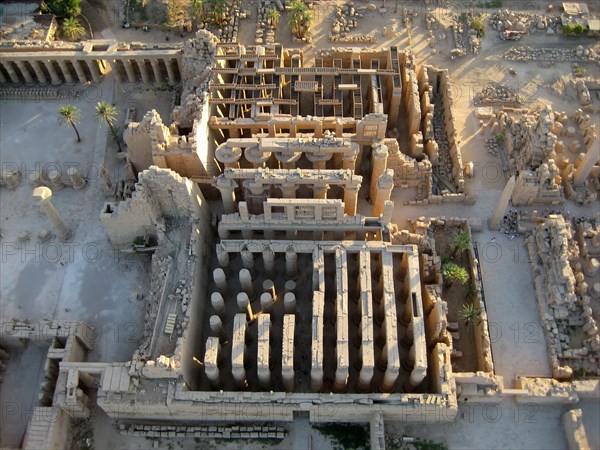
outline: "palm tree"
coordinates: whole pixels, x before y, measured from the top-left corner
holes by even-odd
[[[70,41],[77,41],[81,38],[86,34],[85,30],[76,18],[66,18],[63,22],[61,29],[62,29],[62,33],[65,38]]]
[[[460,253],[469,249],[471,243],[469,234],[467,232],[461,230],[456,233],[451,244],[452,249],[453,247],[453,252],[452,256],[455,257]]]
[[[290,12],[288,18],[289,23],[293,33],[299,38],[304,38],[308,33],[312,24],[313,16],[312,12],[302,0],[294,0],[290,6]]]
[[[465,269],[451,262],[447,262],[442,265],[442,273],[445,283],[447,289],[451,288],[454,283],[458,281],[463,285],[467,283],[469,276]]]
[[[190,7],[190,14],[194,22],[198,22],[198,18],[203,24],[206,20],[205,0],[191,0]]]
[[[278,26],[280,15],[279,11],[277,9],[273,8],[268,11],[267,16],[268,19],[273,29],[276,29]]]
[[[81,138],[79,133],[75,125],[80,121],[81,117],[81,113],[79,109],[72,105],[66,105],[58,109],[58,120],[62,127],[70,124],[73,128],[77,136],[77,142],[81,142]]]
[[[106,102],[98,102],[95,109],[95,113],[97,120],[101,121],[105,121],[109,128],[110,132],[118,146],[120,152],[122,151],[118,134],[117,129],[114,125],[114,123],[117,117],[117,111],[115,107],[110,104]]]
[[[460,317],[465,320],[465,326],[469,327],[474,324],[477,325],[481,320],[481,309],[477,307],[472,303],[464,304],[460,313]]]

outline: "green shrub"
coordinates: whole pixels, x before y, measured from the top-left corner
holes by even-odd
[[[55,15],[58,19],[69,18],[74,18],[81,14],[80,0],[46,0],[41,3],[40,8],[41,13],[50,13]]]
[[[578,36],[582,35],[584,31],[584,26],[579,23],[569,23],[563,26],[563,34],[566,36]]]
[[[483,20],[480,18],[475,18],[471,21],[470,26],[470,28],[476,31],[479,37],[483,37],[485,34],[485,28]]]

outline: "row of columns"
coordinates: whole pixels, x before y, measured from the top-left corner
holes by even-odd
[[[5,58],[0,64],[9,76],[11,82],[15,84],[21,84],[22,81],[29,85],[38,83],[45,84],[49,82],[46,72],[50,79],[51,85],[58,85],[63,83],[63,80],[68,83],[73,83],[75,79],[67,63],[68,61],[73,68],[79,82],[84,83],[90,81],[99,82],[101,75],[98,64],[98,60],[93,59],[77,60],[43,60],[21,61],[23,60],[10,61]],[[9,82],[0,69],[0,82],[4,84]],[[58,70],[54,63],[57,62]],[[87,71],[84,69],[87,65]]]
[[[238,186],[236,181],[219,176],[216,181],[216,186],[222,197],[224,214],[231,214],[236,212],[236,199],[235,190]],[[381,194],[376,199],[375,206],[375,210],[379,212],[375,215],[380,215],[383,211],[385,201],[389,200],[393,186],[393,171],[389,170],[381,177],[380,184],[380,188]],[[343,199],[345,207],[345,214],[351,216],[355,216],[357,212],[358,196],[361,185],[359,183],[345,185]],[[317,181],[314,185],[313,190],[315,199],[326,199],[329,187],[327,183],[323,181]],[[291,182],[285,182],[280,185],[283,198],[296,198],[296,192],[299,185]],[[252,195],[259,196],[264,194],[268,186],[261,184],[257,184],[250,180],[246,180],[243,185],[248,188]]]
[[[50,81],[52,85],[59,85],[64,82],[73,84],[76,80],[82,83],[92,82],[99,83],[101,78],[100,61],[96,59],[76,59],[18,60],[11,61],[4,57],[0,65],[8,75],[8,79],[0,69],[0,84],[7,84],[11,82],[15,84],[46,84]],[[164,82],[163,71],[161,65],[161,60],[165,67],[169,84],[173,85],[178,82],[180,72],[177,58],[145,58],[120,59],[109,61],[119,82],[126,81],[135,84],[138,80],[134,66],[136,66],[144,84],[156,83],[160,84]],[[121,76],[120,66],[124,68],[126,79]],[[150,61],[151,71],[147,68],[146,61]]]
[[[161,66],[161,60],[166,69],[168,83],[172,85],[177,84],[179,69],[177,59],[171,58],[124,58],[116,60],[112,63],[118,82],[126,81],[130,83],[135,83],[138,81],[135,69],[137,67],[143,83],[146,84],[155,83],[160,84],[164,82],[163,72]],[[123,79],[120,69],[121,65],[123,67],[127,78]],[[146,62],[149,61],[151,67],[151,71],[149,71]]]
[[[250,357],[246,343],[246,337],[248,322],[246,314],[241,313],[234,315],[234,324],[232,340],[231,365],[231,372],[237,387],[242,390],[248,388],[248,383],[246,371],[246,363]],[[270,314],[262,314],[256,317],[258,329],[256,367],[258,380],[261,387],[267,390],[271,385],[271,371],[269,366],[270,356],[270,344],[271,322]],[[285,313],[283,321],[282,360],[281,375],[285,390],[292,393],[295,385],[294,362],[294,347],[295,315]],[[218,337],[212,336],[207,338],[205,351],[204,364],[205,374],[215,389],[222,387],[220,368],[222,364],[222,351],[220,342]]]

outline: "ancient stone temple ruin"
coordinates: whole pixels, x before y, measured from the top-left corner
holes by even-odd
[[[315,61],[305,61],[301,51],[284,49],[280,44],[257,46],[204,43],[198,38],[195,43],[184,46],[182,61],[184,84],[181,104],[173,109],[173,123],[168,128],[156,111],[149,111],[139,123],[131,123],[125,134],[131,161],[138,172],[152,165],[171,169],[203,186],[215,185],[214,177],[225,176],[216,181],[217,188],[229,196],[228,189],[252,196],[267,195],[252,180],[264,176],[260,169],[270,170],[270,176],[289,176],[277,171],[296,169],[321,171],[324,177],[339,176],[333,171],[350,170],[357,175],[370,174],[370,196],[374,195],[375,185],[388,168],[393,170],[393,186],[415,189],[415,201],[465,201],[463,169],[451,108],[452,101],[447,72],[428,66],[415,66],[412,55],[392,46],[389,50],[341,49],[319,51]],[[322,182],[303,182],[314,187],[314,198],[325,198],[324,184],[337,185],[330,179]],[[199,60],[212,65],[209,80],[206,71],[198,70]],[[285,197],[293,197],[290,183],[285,183]],[[196,70],[193,76],[186,75],[186,66]]]

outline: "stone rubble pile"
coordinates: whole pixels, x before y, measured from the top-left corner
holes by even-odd
[[[34,88],[30,89],[26,88],[4,88],[0,89],[0,100],[42,101],[67,100],[76,100],[83,92],[83,87],[57,88],[48,88]]]
[[[358,26],[360,18],[364,17],[364,12],[370,9],[376,9],[375,5],[366,6],[361,6],[355,7],[353,3],[351,2],[346,4],[336,6],[335,17],[332,23],[331,33],[328,39],[333,42],[348,42],[346,43],[359,42],[374,43],[377,41],[374,36],[361,34],[349,35],[350,31]]]
[[[475,105],[520,105],[524,103],[523,97],[513,89],[496,83],[488,83],[476,96],[474,102]]]
[[[486,146],[487,152],[495,156],[497,156],[500,149],[500,145],[498,141],[495,137],[496,136],[493,136],[486,140]]]
[[[535,278],[535,289],[539,312],[545,328],[550,361],[554,378],[561,380],[570,379],[574,374],[583,373],[590,375],[600,375],[600,338],[590,305],[590,298],[584,273],[575,269],[581,270],[579,249],[573,235],[571,226],[562,215],[550,215],[546,221],[537,227],[525,242]],[[598,265],[597,261],[591,269],[597,273]],[[577,347],[572,347],[571,342]]]
[[[257,27],[255,35],[255,44],[259,45],[266,44],[271,44],[275,42],[275,37],[276,27],[271,22],[269,18],[269,11],[274,9],[280,12],[283,12],[284,8],[283,4],[278,0],[273,2],[269,0],[264,0],[259,2],[258,7]]]
[[[525,33],[534,33],[538,31],[547,30],[547,34],[554,34],[559,26],[562,29],[560,16],[549,16],[544,14],[526,13],[513,12],[506,9],[500,10],[495,13],[490,15],[489,20],[490,27],[499,32],[509,31],[513,31]]]
[[[142,341],[136,352],[141,359],[150,358],[150,345],[161,301],[161,296],[168,272],[173,260],[171,256],[161,257],[155,254],[152,258],[152,264],[151,271],[152,275],[150,289],[146,306],[144,322],[145,326],[142,337]]]
[[[568,62],[572,61],[583,62],[600,62],[600,53],[590,47],[586,48],[580,45],[577,49],[559,48],[525,47],[514,47],[510,49],[503,54],[504,59],[510,61],[538,61],[561,62]]]

